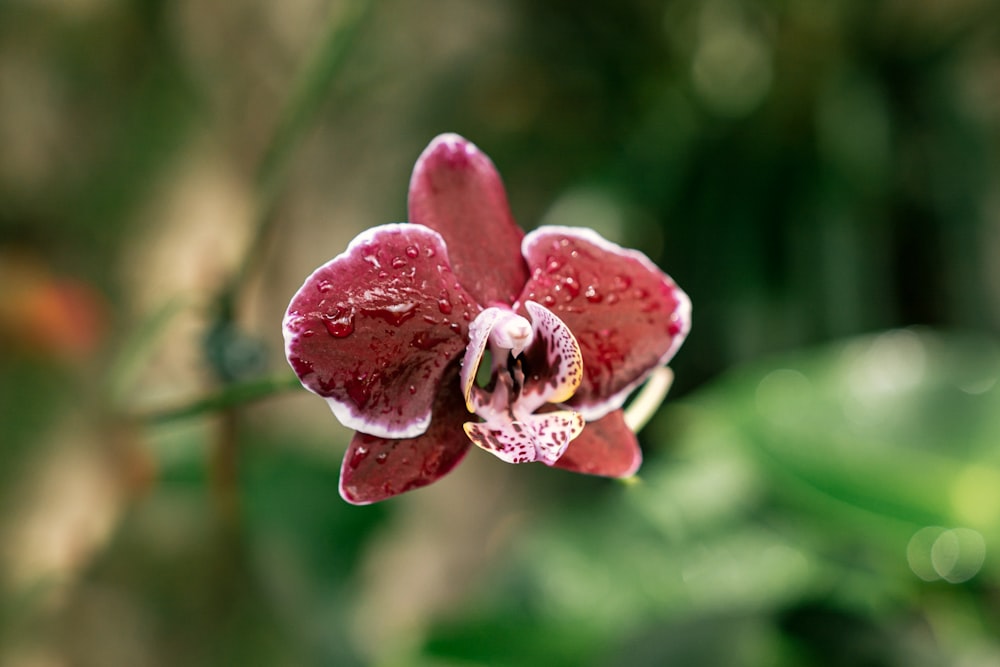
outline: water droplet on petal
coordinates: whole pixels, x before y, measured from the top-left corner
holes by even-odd
[[[551,295],[546,294],[542,301],[545,306],[551,306],[555,304],[555,298]]]
[[[401,269],[407,265],[407,260],[402,257],[398,256],[394,257],[391,263],[391,266],[396,269]]]
[[[331,336],[337,338],[344,338],[351,335],[354,331],[354,311],[342,308],[336,308],[333,312],[328,315],[322,316],[322,320],[326,329]]]
[[[387,306],[383,308],[371,309],[364,309],[364,313],[370,316],[378,318],[394,326],[399,326],[417,314],[416,304],[409,302],[403,302]]]
[[[586,288],[584,295],[588,302],[596,304],[602,302],[603,298],[602,296],[592,284]]]
[[[365,459],[369,454],[369,448],[360,445],[353,453],[349,461],[349,465],[352,469],[356,469]]]
[[[423,350],[430,350],[446,340],[446,337],[437,336],[433,333],[428,331],[419,331],[411,340],[411,346]],[[411,387],[411,393],[415,393],[415,388]]]
[[[580,292],[580,285],[578,281],[571,276],[566,276],[563,281],[563,285],[568,293],[575,298]]]
[[[352,378],[345,383],[345,388],[350,398],[359,408],[363,408],[371,398],[371,390],[370,386],[374,383],[378,376],[373,374],[367,381],[364,377]]]
[[[550,273],[554,273],[560,269],[563,265],[563,260],[557,257],[553,256],[548,256],[546,260],[546,270]]]
[[[439,310],[441,313],[446,315],[451,313],[453,309],[453,306],[450,300],[448,292],[446,290],[442,290],[437,301]]]
[[[424,253],[427,258],[431,258],[435,256],[435,251],[433,247],[429,246],[428,246],[424,248]]]
[[[321,280],[317,285],[317,290],[321,293],[326,293],[333,289],[333,286],[330,281],[326,280]]]
[[[682,327],[680,315],[675,312],[670,315],[670,323],[668,326],[668,335],[675,336],[681,333]]]
[[[289,359],[290,364],[297,375],[301,377],[313,372],[314,368],[313,363],[309,361],[296,356],[290,356]]]
[[[408,257],[413,258],[417,258],[419,255],[419,251],[417,247],[413,245],[411,245],[406,248],[405,252]]]
[[[375,460],[377,464],[383,464],[387,461],[388,456],[387,452],[382,451],[376,455]]]
[[[626,275],[616,275],[613,280],[613,288],[617,291],[621,291],[626,289],[630,287],[632,283],[632,278]]]

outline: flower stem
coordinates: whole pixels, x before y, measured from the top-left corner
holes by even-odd
[[[661,404],[673,382],[674,375],[671,369],[665,365],[654,370],[631,403],[625,410],[624,419],[629,428],[636,432],[642,429],[652,417]]]

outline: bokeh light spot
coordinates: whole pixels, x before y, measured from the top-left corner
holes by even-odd
[[[996,525],[1000,518],[1000,471],[986,465],[974,464],[964,469],[956,478],[952,485],[950,495],[954,515],[964,524],[984,527]]]

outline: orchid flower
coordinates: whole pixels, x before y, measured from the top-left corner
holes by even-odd
[[[474,444],[509,463],[541,462],[557,468],[610,477],[629,477],[637,471],[643,455],[622,409],[627,397],[652,376],[660,388],[650,408],[654,410],[670,382],[667,364],[683,341],[690,327],[690,301],[683,291],[641,252],[623,249],[589,229],[543,226],[525,235],[513,220],[502,181],[490,159],[465,138],[449,133],[435,138],[415,163],[408,198],[410,222],[373,227],[356,237],[344,252],[312,272],[290,302],[283,325],[287,359],[305,387],[327,400],[337,420],[356,431],[341,467],[340,494],[351,504],[368,504],[432,483],[450,471]]]

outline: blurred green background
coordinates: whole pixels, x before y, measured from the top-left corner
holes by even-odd
[[[697,0],[600,2],[299,0],[222,3],[103,0],[10,0],[0,6],[0,663],[16,667],[205,665],[566,666],[726,665],[983,666],[1000,664],[1000,261],[1000,5],[994,0]],[[349,436],[321,401],[288,383],[279,325],[287,301],[306,275],[367,226],[404,219],[409,170],[427,141],[445,130],[465,134],[495,160],[521,225],[580,224],[648,254],[690,294],[695,327],[676,359],[674,392],[641,437],[647,461],[633,485],[576,476],[536,466],[506,466],[476,450],[439,484],[368,508],[350,507],[337,496],[338,465]]]

